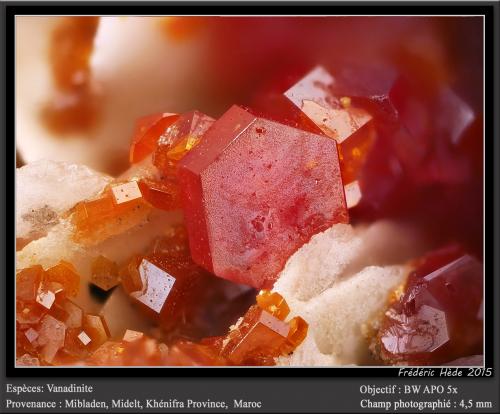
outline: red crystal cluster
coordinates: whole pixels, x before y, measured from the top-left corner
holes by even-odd
[[[320,65],[288,82],[289,78],[257,96],[250,108],[234,105],[217,120],[195,110],[184,114],[161,113],[138,119],[130,150],[130,163],[147,165],[138,174],[108,186],[97,199],[80,202],[71,210],[75,241],[94,244],[124,232],[142,222],[152,209],[183,210],[185,227],[172,228],[170,236],[157,240],[151,249],[119,266],[102,255],[93,261],[91,282],[106,292],[121,284],[139,310],[156,321],[168,338],[166,344],[129,329],[122,338],[111,340],[103,318],[87,314],[69,299],[78,292],[79,278],[71,264],[63,262],[45,271],[39,266],[21,270],[17,276],[17,347],[19,364],[58,364],[74,362],[102,365],[273,365],[277,357],[291,353],[305,339],[308,325],[300,316],[284,322],[290,311],[281,295],[264,290],[257,297],[257,304],[243,309],[234,305],[239,299],[221,301],[230,307],[215,306],[216,298],[237,282],[257,289],[271,289],[289,257],[316,234],[338,223],[369,220],[382,216],[405,216],[424,221],[429,216],[446,226],[457,223],[464,214],[481,216],[477,201],[469,202],[481,173],[481,156],[473,142],[480,134],[480,117],[447,84],[411,71],[402,75],[385,68],[350,69],[333,73]],[[482,265],[474,256],[454,247],[432,253],[414,264],[402,297],[389,308],[371,347],[385,364],[439,364],[482,352]],[[211,308],[213,315],[245,313],[224,336],[204,328]],[[457,237],[469,250],[480,251],[476,225]]]

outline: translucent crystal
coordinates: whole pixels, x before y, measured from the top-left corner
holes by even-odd
[[[192,256],[196,262],[218,276],[259,288],[272,286],[278,273],[289,256],[312,236],[338,222],[346,222],[348,218],[335,141],[323,136],[316,135],[255,116],[243,108],[234,106],[227,112],[207,131],[202,142],[180,161],[179,170],[183,204]]]
[[[410,274],[404,293],[400,300],[394,303],[387,313],[378,336],[380,343],[380,355],[383,360],[393,363],[405,363],[411,365],[435,365],[482,351],[483,323],[477,314],[482,302],[483,273],[481,263],[469,255],[464,255],[460,248],[452,246],[427,255],[416,263],[415,271]]]
[[[130,163],[136,163],[144,159],[155,150],[158,139],[165,131],[168,127],[178,119],[178,115],[170,113],[160,113],[158,114],[150,115],[140,118],[137,120],[130,148]]]
[[[101,255],[93,261],[92,265],[92,269],[91,282],[100,288],[106,291],[114,287],[120,283],[118,272],[118,267],[116,263],[112,261]]]
[[[175,176],[178,162],[190,151],[199,144],[201,138],[206,131],[213,123],[214,119],[198,111],[193,111],[181,115],[176,121],[168,127],[158,140],[158,144],[153,157],[153,163],[163,175],[170,176]]]

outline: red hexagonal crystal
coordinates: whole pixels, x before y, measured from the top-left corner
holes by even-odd
[[[482,315],[483,275],[482,264],[473,257],[462,252],[460,248],[453,246],[435,252],[426,256],[418,262],[416,268],[409,276],[404,294],[401,299],[390,307],[382,324],[378,336],[381,357],[384,361],[394,364],[421,365],[437,365],[468,355],[482,353],[483,326]]]
[[[240,107],[234,105],[206,133],[201,143],[180,162],[178,171],[192,257],[196,262],[218,276],[259,288],[272,286],[276,278],[289,256],[314,235],[336,223],[346,223],[348,219],[340,171],[336,142],[326,137],[290,127],[259,117]]]

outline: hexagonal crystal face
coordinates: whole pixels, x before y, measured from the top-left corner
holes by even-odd
[[[339,222],[347,222],[348,218],[336,144],[332,139],[261,118],[240,107],[234,106],[219,119],[206,133],[201,143],[188,154],[179,164],[179,176],[192,256],[197,263],[221,277],[258,288],[270,288],[289,256],[313,235]]]

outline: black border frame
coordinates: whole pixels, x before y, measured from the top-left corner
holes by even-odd
[[[149,2],[77,2],[67,3],[53,2],[11,2],[2,4],[5,15],[6,53],[5,60],[7,68],[5,81],[6,137],[14,137],[15,113],[14,105],[7,105],[15,101],[14,42],[15,15],[101,15],[127,14],[192,15],[200,14],[217,15],[273,14],[286,15],[368,15],[373,14],[396,15],[484,15],[485,33],[485,138],[485,183],[485,221],[495,225],[485,226],[485,269],[486,298],[485,313],[489,315],[485,328],[485,367],[494,367],[494,358],[498,361],[498,355],[494,355],[494,328],[498,326],[498,315],[494,312],[493,293],[498,287],[499,268],[494,263],[494,254],[500,250],[494,244],[494,231],[499,225],[494,219],[495,209],[493,195],[499,184],[494,172],[493,130],[494,114],[500,112],[494,105],[494,73],[499,73],[499,68],[494,68],[493,56],[500,40],[494,37],[494,18],[498,22],[498,3],[488,2],[459,3],[441,2],[407,2],[403,3],[361,1],[356,3],[340,2],[263,2],[178,2],[161,3]],[[78,368],[15,368],[15,350],[11,335],[6,333],[3,338],[5,352],[3,356],[6,377],[128,377],[290,377],[398,377],[399,367],[378,368],[219,368],[187,368],[183,367],[167,368]],[[15,245],[7,245],[7,239],[15,240],[14,211],[15,190],[12,184],[6,194],[6,232],[1,235],[5,238],[6,252],[10,260],[6,260],[4,295],[6,328],[13,322],[14,296],[7,293],[14,291],[14,278],[9,276],[15,271]],[[15,140],[5,139],[5,149],[6,185],[15,183]]]

